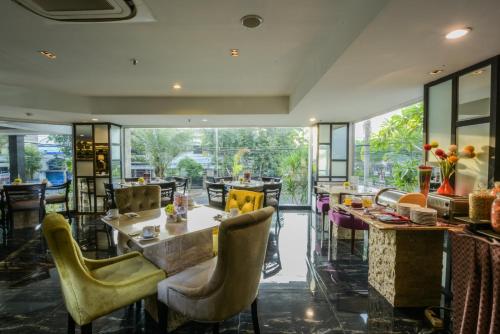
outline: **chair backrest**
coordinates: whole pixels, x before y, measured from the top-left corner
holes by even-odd
[[[28,201],[39,201],[40,207],[44,207],[46,184],[42,183],[43,184],[17,185],[4,185],[3,190],[4,188],[6,198],[7,206],[12,211],[12,206],[15,202]]]
[[[108,208],[110,208],[115,204],[116,204],[114,193],[114,187],[112,183],[104,183],[104,187],[105,191],[107,204]]]
[[[426,196],[420,193],[409,193],[404,195],[399,198],[398,203],[408,203],[420,205],[422,207],[426,207],[427,205],[427,201]]]
[[[263,202],[264,196],[262,192],[247,191],[247,190],[232,189],[229,191],[228,198],[226,204],[225,211],[229,211],[233,208],[237,208],[242,213],[246,213],[260,209],[263,207]]]
[[[184,195],[185,194],[188,186],[189,180],[189,178],[185,177],[173,177],[173,178],[175,182],[177,191],[181,191],[181,188]]]
[[[91,288],[87,283],[92,281],[89,271],[85,264],[80,248],[73,238],[70,231],[70,226],[62,215],[54,213],[50,213],[45,218],[42,225],[42,230],[59,274],[61,287],[66,305],[68,311],[77,323],[81,323],[82,314],[78,311],[79,307],[77,298],[86,298],[86,295],[92,296],[86,292],[85,289]]]
[[[124,178],[126,182],[138,182],[138,177],[129,177],[127,178],[128,177]]]
[[[281,178],[279,177],[267,177],[263,176],[262,178],[261,176],[261,181],[264,182],[281,182]]]
[[[147,185],[143,186],[137,186],[119,189],[115,189],[115,201],[120,213],[135,212],[159,208],[161,203],[160,192],[160,187],[157,185]]]
[[[94,185],[94,179],[90,177],[81,177],[79,178],[80,186],[80,191],[82,192],[86,192],[93,193],[95,188]]]
[[[274,209],[270,207],[262,209],[225,220],[219,227],[219,248],[216,268],[204,289],[207,295],[214,294],[215,302],[213,306],[219,317],[223,318],[231,316],[240,312],[251,304],[256,297],[267,246],[272,216]]]
[[[168,198],[170,199],[170,203],[173,203],[174,195],[174,194],[176,191],[176,183],[175,181],[172,181],[168,182],[156,183],[156,185],[160,186],[161,190],[161,198]]]
[[[271,200],[275,200],[278,205],[279,205],[279,201],[282,187],[282,183],[273,183],[275,184],[269,183],[270,184],[265,183],[263,186],[264,200],[264,206],[269,206],[268,202]]]
[[[220,183],[216,183],[206,182],[206,186],[207,190],[208,198],[209,205],[212,206],[220,208],[224,210],[226,206],[226,201],[227,193],[225,185]]]
[[[231,176],[228,176],[224,177],[214,177],[214,181],[216,182],[220,182],[222,180],[226,181],[224,182],[229,182],[233,181],[233,177]]]

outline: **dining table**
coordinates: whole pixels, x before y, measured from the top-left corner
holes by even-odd
[[[224,211],[202,205],[192,207],[187,213],[187,219],[174,223],[167,223],[167,216],[164,208],[141,211],[133,214],[120,214],[118,218],[113,219],[106,216],[101,218],[103,222],[119,232],[119,236],[133,242],[133,249],[139,250],[146,258],[165,271],[169,275],[179,272],[186,268],[204,261],[213,257],[213,244],[212,237],[213,229],[219,227],[220,221],[216,218],[223,215]],[[147,226],[159,226],[159,231],[154,238],[146,239],[142,236],[142,229]]]
[[[233,189],[244,190],[252,191],[261,192],[263,191],[264,183],[263,181],[252,180],[248,182],[242,181],[238,181],[224,182],[224,184]]]
[[[210,259],[214,257],[213,242],[213,231],[220,225],[221,219],[225,217],[224,211],[202,205],[198,205],[188,209],[187,218],[177,222],[167,222],[167,216],[164,208],[153,209],[127,214],[121,214],[115,219],[107,218],[107,216],[100,218],[104,223],[118,231],[119,235],[130,240],[133,244],[132,249],[137,250],[142,253],[144,257],[166,272],[168,277],[185,269]],[[172,331],[188,321],[186,317],[176,311],[168,310],[168,330]],[[152,296],[145,299],[144,309],[157,321],[158,310],[156,296]],[[146,240],[142,234],[143,228],[147,226],[154,226],[159,227],[159,231],[155,237]]]
[[[464,227],[439,218],[435,225],[421,225],[410,222],[404,223],[389,223],[378,220],[374,214],[385,212],[386,208],[374,205],[370,210],[357,209],[343,205],[336,205],[339,209],[363,221],[369,226],[368,237],[368,283],[376,290],[394,307],[423,307],[435,305],[439,305],[441,297],[441,289],[443,266],[443,248],[444,234],[449,231],[462,231]]]

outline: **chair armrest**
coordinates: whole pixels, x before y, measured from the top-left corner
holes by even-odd
[[[142,255],[138,252],[134,251],[135,252],[130,252],[122,255],[107,259],[96,260],[84,258],[85,264],[89,270],[93,270],[109,265],[125,260],[131,258]]]

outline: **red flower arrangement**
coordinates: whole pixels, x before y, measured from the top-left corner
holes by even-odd
[[[468,145],[463,148],[462,152],[458,153],[458,149],[457,145],[450,145],[447,152],[440,148],[438,148],[439,144],[435,141],[434,141],[429,144],[424,144],[424,150],[433,154],[437,161],[439,163],[442,181],[442,185],[440,187],[437,191],[439,194],[452,195],[454,194],[454,190],[449,183],[450,177],[454,174],[456,170],[456,166],[460,158],[474,158],[476,155],[474,146]]]

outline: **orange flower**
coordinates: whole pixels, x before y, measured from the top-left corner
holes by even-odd
[[[451,155],[453,156],[449,156],[448,159],[448,161],[452,164],[457,163],[458,159],[459,160],[457,156]]]
[[[468,145],[464,147],[463,150],[464,151],[471,153],[473,153],[475,149],[474,146],[470,145]]]

